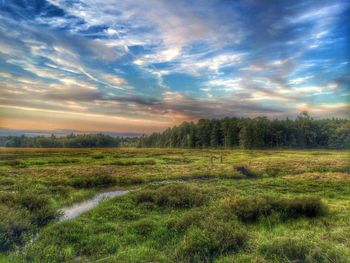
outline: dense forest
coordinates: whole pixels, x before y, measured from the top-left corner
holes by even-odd
[[[185,122],[180,125],[166,130],[162,133],[154,133],[149,136],[141,138],[140,147],[170,147],[193,148],[205,148],[209,147],[218,148],[226,148],[241,147],[247,149],[272,148],[278,147],[283,148],[350,148],[350,119],[326,119],[316,120],[310,117],[307,112],[303,112],[294,120],[279,120],[277,119],[271,120],[265,117],[249,118],[237,118],[211,119],[213,120],[203,119],[199,120],[196,124],[192,122]]]
[[[230,148],[239,147],[247,149],[280,148],[350,148],[350,119],[324,119],[316,120],[312,118],[304,111],[294,120],[279,120],[277,119],[271,120],[265,117],[247,118],[201,119],[197,123],[189,122],[185,122],[180,125],[167,129],[161,133],[154,133],[148,136],[134,137],[114,137],[109,135],[99,134],[91,134],[77,135],[73,134],[63,137],[57,137],[53,135],[50,137],[41,137],[12,136],[0,137],[0,146],[11,147],[30,147],[49,148],[70,147],[74,148],[91,147],[142,147],[195,148]]]
[[[87,134],[79,135],[72,134],[62,137],[57,137],[53,135],[49,137],[39,136],[35,137],[19,136],[8,136],[0,137],[0,146],[7,147],[26,147],[49,148],[77,148],[100,147],[132,147],[137,146],[139,142],[139,138],[127,137],[114,137],[109,135],[101,134]]]

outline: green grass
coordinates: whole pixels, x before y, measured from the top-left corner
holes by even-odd
[[[350,186],[349,151],[333,151],[317,150],[313,151],[279,150],[252,151],[234,150],[139,149],[0,149],[0,215],[0,262],[250,262],[350,262]],[[97,207],[73,220],[62,222],[56,221],[58,208],[92,197],[99,192],[119,189],[133,190],[129,194],[102,201]],[[248,176],[236,170],[238,166],[246,168],[253,176]],[[220,162],[220,152],[223,156],[223,163]],[[36,236],[34,243],[29,241]],[[210,155],[214,156],[212,164]]]

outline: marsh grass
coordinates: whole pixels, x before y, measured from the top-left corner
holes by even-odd
[[[238,218],[244,222],[255,222],[263,217],[267,217],[271,215],[278,215],[282,220],[286,220],[301,217],[307,217],[311,218],[315,217],[324,216],[327,212],[327,207],[323,204],[319,198],[311,197],[301,197],[290,199],[273,196],[268,196],[262,195],[253,197],[239,199],[225,200],[224,205],[227,209],[231,210]]]
[[[46,225],[50,222],[58,218],[59,214],[53,207],[49,197],[32,192],[24,192],[22,193],[0,193],[0,215],[1,213],[0,222],[0,251],[5,251],[19,245],[23,245],[25,241],[28,241],[29,237],[35,233],[37,229]]]
[[[209,197],[202,191],[198,188],[180,184],[175,184],[173,185],[168,185],[162,186],[156,190],[148,190],[140,192],[136,195],[135,200],[137,204],[144,203],[148,203],[154,204],[160,207],[185,208],[189,208],[203,205],[208,202]]]
[[[108,164],[111,164],[109,165],[126,166],[131,166],[138,165],[142,166],[147,165],[155,165],[156,163],[156,161],[154,160],[116,160],[118,161],[114,161]]]
[[[245,247],[249,238],[247,232],[240,226],[234,223],[228,222],[228,223],[217,221],[212,222],[210,221],[201,227],[191,227],[184,236],[177,249],[175,258],[183,262],[212,262],[214,258],[215,258],[226,253],[231,253],[236,252]]]
[[[350,238],[347,234],[350,230],[348,220],[350,216],[349,151],[311,151],[271,150],[257,151],[201,149],[112,149],[0,149],[0,237],[2,253],[0,259],[4,262],[101,262],[282,262],[348,262]],[[134,189],[128,195],[102,201],[96,208],[71,221],[59,223],[54,220],[58,208],[89,198],[106,189]],[[254,178],[243,175],[235,170],[235,166],[244,166],[255,174]],[[209,155],[219,156],[223,153],[223,164],[217,157],[211,165]],[[40,237],[33,243],[26,243],[36,232]]]
[[[5,164],[12,167],[17,168],[26,168],[28,165],[24,162],[20,160],[14,159],[12,160],[6,161]]]
[[[76,177],[71,180],[71,186],[75,187],[76,188],[87,188],[106,187],[111,186],[115,184],[116,183],[116,179],[112,176],[108,174],[88,174],[90,175],[79,176],[81,177]]]
[[[264,258],[273,262],[302,262],[309,263],[320,262],[318,263],[331,262],[344,263],[349,262],[350,255],[348,251],[342,247],[336,246],[332,246],[322,241],[317,241],[307,240],[303,238],[299,239],[294,237],[288,238],[276,238],[260,246],[259,250],[264,257]]]

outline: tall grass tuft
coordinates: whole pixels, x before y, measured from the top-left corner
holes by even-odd
[[[199,226],[190,227],[185,234],[176,251],[176,260],[183,262],[212,262],[217,257],[229,253],[234,253],[246,247],[249,237],[245,229],[240,225],[234,221],[226,222],[220,221],[215,218],[203,219],[204,223]]]
[[[156,205],[161,207],[184,208],[188,208],[193,207],[200,206],[204,204],[208,201],[208,196],[202,191],[198,188],[180,184],[176,184],[170,185],[163,186],[156,190],[149,190],[143,191],[136,195],[135,200],[138,203],[152,203]]]
[[[80,177],[76,177],[72,179],[71,184],[73,187],[78,188],[87,188],[100,187],[104,187],[113,185],[117,182],[116,181],[114,177],[108,174],[93,174],[89,175],[85,175]]]
[[[319,198],[311,197],[303,197],[291,199],[284,198],[280,198],[269,196],[257,196],[253,197],[239,199],[235,199],[230,201],[226,201],[227,208],[237,215],[239,219],[245,222],[252,222],[256,221],[262,217],[266,217],[272,214],[277,214],[284,220],[301,217],[307,217],[311,218],[325,215],[327,212],[327,208]]]
[[[323,242],[313,242],[304,238],[284,238],[276,238],[264,244],[260,245],[259,251],[268,262],[295,262],[316,263],[314,262],[323,263],[329,263],[331,262],[344,263],[348,262],[350,256],[349,251],[341,247],[334,246],[330,246]]]

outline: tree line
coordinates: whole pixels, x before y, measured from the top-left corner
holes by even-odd
[[[84,134],[78,135],[74,134],[70,134],[70,135],[59,137],[52,135],[50,137],[38,136],[34,137],[20,136],[8,136],[0,137],[0,146],[5,147],[22,147],[45,148],[90,148],[97,147],[95,148],[112,147],[132,147],[136,146],[139,142],[139,138],[125,137],[114,137],[109,135],[101,134]]]
[[[303,112],[294,120],[287,119],[283,120],[276,119],[272,120],[265,117],[245,118],[201,119],[197,123],[189,122],[185,122],[180,125],[168,129],[161,133],[154,133],[148,136],[144,136],[140,139],[139,146],[144,147],[197,148],[229,148],[240,147],[246,149],[279,148],[350,148],[350,119],[324,119],[316,120],[310,117],[307,112]]]
[[[307,112],[303,112],[294,120],[287,119],[283,120],[276,119],[272,120],[265,117],[245,118],[201,119],[196,123],[192,122],[183,122],[181,125],[170,128],[161,133],[154,133],[148,136],[134,137],[115,137],[103,134],[83,134],[81,135],[71,134],[64,137],[57,137],[53,135],[50,137],[39,136],[35,137],[19,136],[10,136],[0,137],[0,146],[5,147],[23,147],[56,148],[65,147],[70,148],[99,147],[144,147],[177,148],[231,148],[240,147],[246,149],[281,148],[333,148],[337,149],[346,148],[350,148],[350,119],[322,119],[316,120],[310,117]]]

